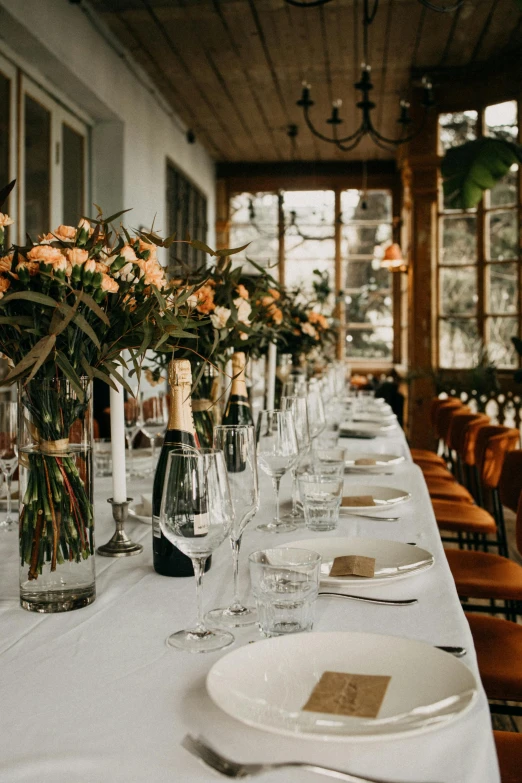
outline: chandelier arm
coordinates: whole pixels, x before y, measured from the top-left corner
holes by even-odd
[[[361,125],[352,135],[338,139],[326,136],[316,129],[309,115],[309,108],[304,106],[304,115],[306,123],[310,131],[318,138],[329,143],[335,144],[337,146],[340,144],[354,140],[362,130],[363,126]]]
[[[395,146],[399,146],[410,141],[418,135],[423,129],[426,123],[428,112],[425,108],[421,123],[414,131],[406,136],[395,139],[391,139],[383,135],[376,130],[371,123],[371,130],[372,136],[379,139],[386,144],[391,144]]]
[[[375,129],[372,128],[369,132],[370,137],[376,146],[390,153],[395,154],[396,150],[396,147],[388,145],[382,142],[377,134],[376,135]]]
[[[342,151],[347,152],[353,150],[358,145],[365,134],[362,128],[359,129],[359,134],[352,143],[347,145],[340,142],[335,146]]]
[[[464,0],[457,0],[453,5],[449,6],[441,6],[437,5],[429,0],[418,0],[422,5],[431,10],[441,13],[450,13],[455,11],[459,9],[464,4]]]

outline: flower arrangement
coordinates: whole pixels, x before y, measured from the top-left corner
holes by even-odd
[[[74,424],[85,419],[88,404],[85,379],[98,378],[113,386],[115,378],[132,393],[120,371],[127,365],[121,354],[126,349],[137,373],[146,351],[165,339],[175,340],[192,336],[200,325],[184,298],[167,288],[164,271],[157,258],[156,246],[139,235],[133,236],[124,228],[117,232],[110,226],[123,212],[104,218],[100,211],[95,219],[82,219],[77,227],[63,226],[24,246],[13,245],[9,250],[0,245],[0,349],[11,365],[6,381],[20,381],[23,419],[30,421],[32,443],[19,458],[26,467],[28,478],[21,504],[20,529],[20,558],[29,567],[28,580],[36,580],[48,562],[52,571],[64,560],[79,562],[93,554],[93,504],[86,485],[86,458],[72,452],[69,439]],[[0,241],[4,242],[4,228],[13,221],[2,212]],[[13,183],[0,193],[0,210],[12,187]]]

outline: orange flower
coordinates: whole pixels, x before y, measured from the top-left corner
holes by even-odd
[[[320,328],[324,330],[328,328],[328,322],[325,316],[315,311],[310,311],[308,314],[308,319],[310,323],[320,327]]]
[[[283,321],[283,315],[282,310],[274,305],[271,309],[270,314],[273,321],[276,325],[280,325]]]
[[[107,274],[102,274],[101,289],[106,292],[111,293],[117,293],[119,289],[118,283],[111,277]]]
[[[12,253],[0,258],[0,272],[7,272],[11,270],[13,255]]]
[[[14,221],[7,214],[3,213],[0,212],[0,228],[2,228],[13,224]]]
[[[52,247],[49,245],[36,245],[31,249],[27,255],[28,261],[38,261],[52,266],[58,269],[64,267],[65,259],[60,249]]]
[[[248,300],[249,298],[249,293],[245,286],[243,284],[239,284],[236,289],[236,293],[237,292],[239,297],[243,299]]]
[[[52,238],[57,238],[62,241],[74,241],[76,236],[77,228],[70,226],[60,225],[54,232],[54,237]]]
[[[71,266],[82,265],[86,263],[88,259],[88,251],[83,249],[77,248],[76,247],[66,251],[66,255]]]
[[[276,301],[280,299],[280,294],[278,290],[276,289],[270,288],[269,287],[268,292],[272,297]]]
[[[4,277],[0,277],[0,300],[4,295],[4,294],[9,288],[11,284],[9,279],[8,279]]]
[[[214,298],[214,289],[208,285],[204,285],[193,294],[197,297],[198,304],[196,309],[203,314],[207,314],[211,312],[215,309]]]

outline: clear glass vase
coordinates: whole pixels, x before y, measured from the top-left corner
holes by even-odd
[[[192,362],[192,375],[196,380],[199,375],[199,380],[192,392],[192,408],[195,428],[198,436],[200,446],[203,448],[211,448],[213,444],[213,431],[214,423],[213,409],[214,405],[213,398],[213,388],[216,374],[214,369],[209,363],[201,362]]]
[[[84,377],[81,381],[82,395],[67,380],[32,381],[25,385],[19,383],[18,396],[19,423],[18,434],[20,518],[19,531],[20,579],[20,598],[22,607],[27,610],[46,613],[67,611],[88,605],[95,600],[94,519],[92,474],[92,382]]]

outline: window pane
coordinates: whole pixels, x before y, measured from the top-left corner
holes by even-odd
[[[333,233],[333,226],[309,226],[300,224],[299,226],[293,226],[285,232],[285,256],[287,260],[299,259],[306,260],[312,260],[321,258],[330,259],[335,259],[335,243]]]
[[[492,264],[487,266],[488,276],[488,312],[498,314],[516,313],[518,305],[517,298],[517,264]]]
[[[442,268],[439,270],[440,278],[439,282],[440,288],[441,315],[449,316],[454,315],[472,315],[476,313],[477,299],[477,272],[475,267],[466,267],[464,268]]]
[[[485,111],[485,131],[486,135],[509,140],[516,140],[518,135],[517,118],[517,105],[516,101],[510,101],[488,106]]]
[[[515,164],[511,169],[488,193],[489,205],[492,207],[514,205],[517,201],[518,197],[518,166]]]
[[[486,258],[494,260],[504,260],[518,258],[518,224],[517,213],[514,209],[509,211],[494,212],[487,215],[486,226],[487,237],[486,242]]]
[[[62,130],[63,168],[63,224],[73,226],[77,225],[84,212],[83,186],[84,174],[84,141],[83,136],[77,133],[67,125],[63,123]]]
[[[347,294],[352,293],[363,286],[368,286],[376,290],[378,289],[387,291],[391,290],[391,273],[387,270],[380,267],[380,262],[375,263],[367,260],[350,260],[345,263],[345,278],[344,287]]]
[[[10,81],[0,73],[0,188],[4,187],[9,181],[9,150],[10,128]]]
[[[25,99],[25,230],[35,242],[38,235],[45,233],[53,228],[50,224],[50,141],[51,119],[50,112],[26,94]]]
[[[334,212],[335,196],[333,191],[329,191],[313,190],[314,191],[286,191],[282,194],[285,217],[285,225],[288,226],[294,221],[299,225],[314,225],[333,226],[334,222]]]
[[[239,254],[232,256],[233,264],[238,265],[244,265],[246,272],[256,273],[256,269],[245,264],[245,258],[249,257],[262,266],[277,264],[279,243],[278,236],[278,195],[273,193],[241,193],[232,197],[230,203],[231,220],[230,229],[230,247],[238,247],[250,242],[247,249]],[[271,269],[272,274],[277,278],[277,269]]]
[[[314,270],[327,271],[329,275],[329,284],[333,287],[335,276],[335,264],[333,260],[317,259],[313,261],[297,261],[287,260],[285,266],[285,284],[288,289],[301,288],[309,294],[312,289],[312,284],[314,281]]]
[[[282,194],[285,223],[285,283],[290,288],[297,285],[309,294],[312,290],[313,274],[314,269],[329,271],[331,287],[334,283],[335,234],[334,225],[334,191],[286,191]]]
[[[443,264],[466,264],[475,263],[477,254],[476,233],[476,226],[477,220],[475,216],[457,216],[455,217],[446,217],[442,219],[442,250],[440,262]]]
[[[499,366],[506,367],[513,367],[517,365],[516,352],[511,342],[511,337],[518,336],[518,319],[511,317],[493,317],[487,319],[488,349],[490,360]]]
[[[458,146],[469,140],[475,139],[477,135],[478,113],[474,111],[459,112],[447,113],[439,115],[439,139],[442,152],[452,147]]]
[[[375,358],[390,359],[393,340],[393,328],[392,303],[391,296],[385,295],[378,291],[363,287],[356,293],[346,296],[346,349],[348,357]]]
[[[391,222],[392,218],[392,199],[391,195],[388,191],[372,190],[366,192],[353,189],[341,192],[341,204],[342,220],[344,224],[354,220],[367,220],[387,222]]]
[[[168,234],[177,233],[178,237],[185,237],[187,233],[194,239],[206,241],[207,224],[206,220],[207,204],[205,196],[193,186],[177,168],[169,163],[167,167],[167,186],[166,201]],[[187,244],[173,243],[169,250],[169,275],[173,277],[184,276],[205,265],[207,255],[202,251],[196,250]]]
[[[476,319],[449,319],[439,321],[439,337],[440,367],[461,369],[475,367],[479,361],[480,342]]]
[[[391,242],[392,238],[392,228],[391,223],[381,223],[366,225],[361,223],[344,225],[342,229],[342,256],[352,255],[364,255],[373,257],[376,246]]]

